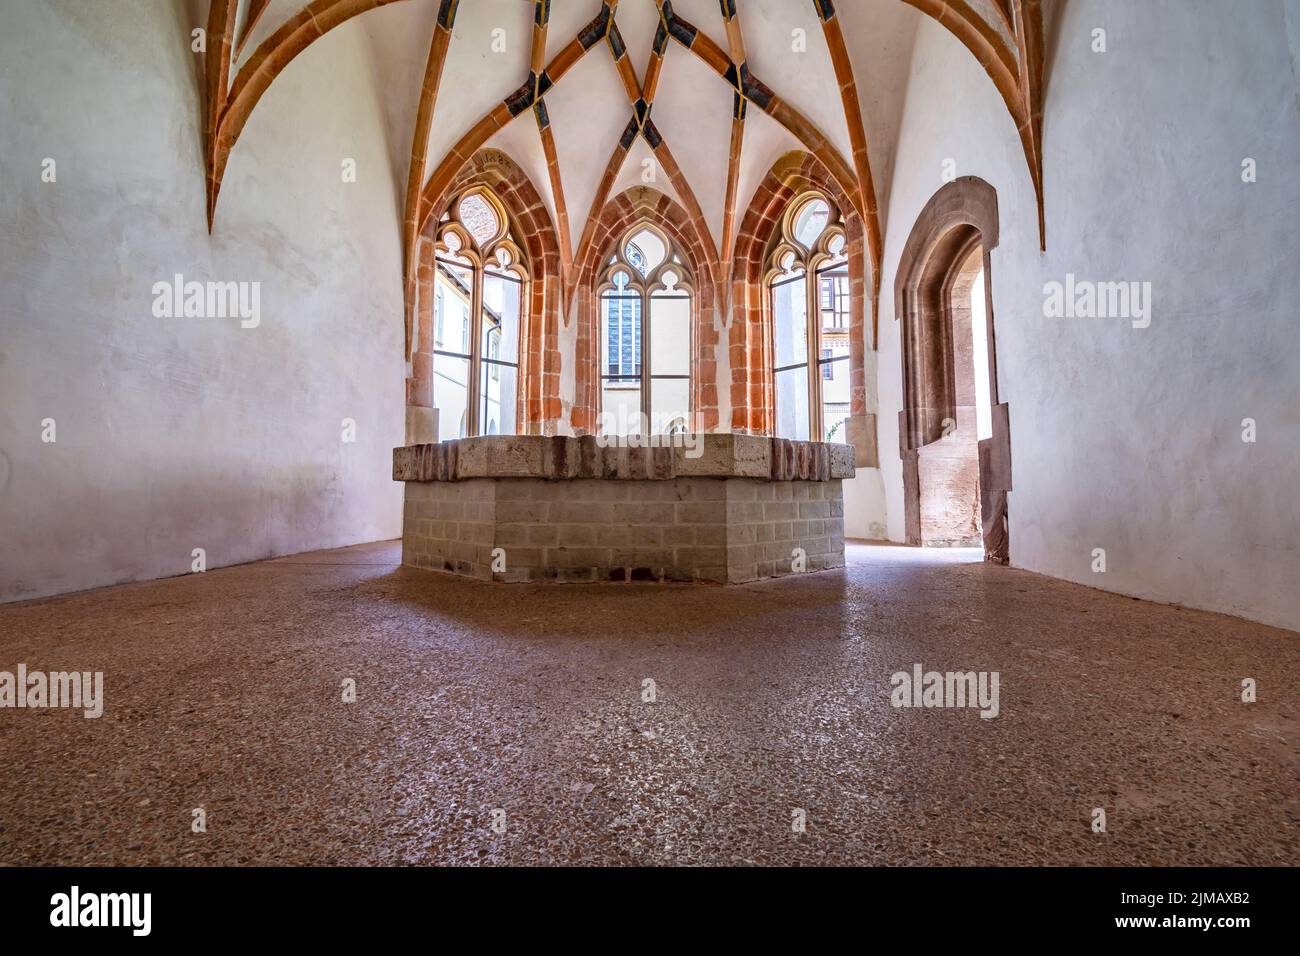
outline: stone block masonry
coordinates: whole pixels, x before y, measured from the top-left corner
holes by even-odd
[[[410,566],[508,582],[668,581],[741,583],[779,575],[841,567],[844,562],[842,478],[852,474],[852,450],[844,446],[789,442],[751,436],[709,435],[699,458],[680,458],[681,449],[601,448],[590,440],[528,436],[484,438],[395,450],[395,477],[406,481],[402,562]],[[558,473],[584,477],[550,477]]]

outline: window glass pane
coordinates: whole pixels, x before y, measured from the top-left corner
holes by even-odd
[[[637,293],[604,296],[602,341],[604,353],[602,364],[603,374],[609,376],[639,376],[641,372],[641,299]]]
[[[443,250],[439,250],[437,254],[440,258],[445,256],[452,259],[463,260],[462,251],[462,241],[459,235],[453,231],[449,230],[443,234],[442,243],[446,248]]]
[[[607,379],[602,381],[602,403],[600,423],[601,434],[620,435],[640,434],[645,430],[642,428],[640,378],[628,381]]]
[[[481,247],[484,247],[499,235],[501,225],[500,220],[492,204],[478,194],[471,194],[463,199],[459,205],[457,212],[462,223]]]
[[[795,238],[806,248],[811,248],[825,229],[829,221],[830,209],[826,202],[819,199],[812,199],[804,205],[796,216],[793,229]]]
[[[655,434],[686,433],[689,429],[691,322],[691,300],[685,292],[676,288],[678,277],[674,273],[664,276],[668,287],[651,297],[650,345],[651,349],[651,432]]]
[[[483,363],[480,379],[480,435],[516,434],[518,369],[514,366]]]
[[[467,414],[469,359],[435,353],[433,361],[433,399],[438,412],[438,441],[445,441],[465,437],[467,433]]]
[[[824,409],[824,424],[825,432],[823,441],[844,444],[848,443],[846,431],[849,414],[849,405],[831,405],[827,404]]]
[[[484,274],[480,385],[480,434],[516,434],[518,369],[512,365],[502,365],[495,362],[517,363],[519,351],[520,305],[522,284],[510,278],[490,272]]]
[[[436,262],[435,298],[435,334],[434,349],[466,354],[470,353],[471,301],[473,274],[470,269],[440,261]]]
[[[827,331],[848,329],[850,320],[850,307],[849,278],[846,263],[840,263],[818,271],[818,299],[821,316],[821,328]]]
[[[657,267],[666,259],[667,251],[663,242],[653,232],[643,229],[630,238],[624,253],[627,262],[634,267],[644,276]]]
[[[651,381],[651,434],[684,434],[690,431],[689,403],[690,397],[690,379],[663,379],[655,377]]]
[[[602,353],[601,357],[602,391],[601,431],[610,434],[633,434],[641,432],[641,300],[639,295],[616,277],[616,292],[602,297]]]
[[[651,372],[656,377],[670,375],[690,375],[690,361],[691,333],[690,327],[691,299],[680,292],[672,293],[658,293],[651,298],[652,317],[651,324]]]
[[[776,435],[781,438],[803,440],[809,440],[808,367],[804,365],[778,372],[775,376],[776,394]]]
[[[516,364],[519,359],[520,297],[523,286],[518,282],[489,272],[484,275],[483,295],[482,356]]]
[[[849,415],[851,398],[850,381],[850,368],[847,340],[843,344],[823,349],[824,354],[835,357],[821,363],[824,434],[822,440],[843,443],[847,442],[845,421]]]
[[[472,270],[438,260],[435,265],[435,333],[433,365],[433,402],[438,411],[438,441],[445,441],[466,436],[468,400],[469,362],[467,358],[444,354],[449,352],[467,355],[470,347],[471,318]]]
[[[775,346],[775,368],[808,361],[806,277],[792,281],[779,282],[772,287]]]

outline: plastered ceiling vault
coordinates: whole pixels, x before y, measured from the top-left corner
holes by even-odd
[[[592,239],[601,209],[612,196],[653,176],[655,186],[677,200],[701,226],[723,275],[729,275],[737,225],[757,184],[781,155],[795,148],[813,153],[842,189],[863,221],[876,303],[883,243],[880,221],[917,16],[931,16],[958,38],[978,60],[1007,105],[1038,196],[1040,235],[1044,239],[1042,192],[1043,27],[1040,0],[525,0],[313,0],[210,0],[205,73],[207,217],[212,230],[226,164],[261,97],[296,58],[332,30],[379,7],[391,7],[364,20],[373,46],[391,138],[410,145],[402,224],[408,329],[416,283],[416,245],[439,199],[478,148],[502,148],[534,180],[559,237],[565,286]]]

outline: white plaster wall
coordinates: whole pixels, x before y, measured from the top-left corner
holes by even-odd
[[[846,537],[875,541],[889,540],[889,497],[886,492],[885,472],[882,468],[858,466],[854,478],[843,481]],[[871,308],[869,302],[866,306],[864,364],[867,413],[878,415],[880,406],[878,377],[879,353],[871,346]],[[878,446],[877,456],[882,461],[888,457],[888,450]]]
[[[852,163],[852,147],[834,67],[815,5],[811,2],[780,0],[749,0],[736,6],[744,40],[748,67],[784,101],[801,112],[848,162]],[[705,2],[714,9],[694,23],[722,24],[717,4]],[[769,169],[765,167],[758,171],[759,180]],[[673,8],[682,14],[679,3],[673,3]],[[724,38],[721,42],[724,49],[728,47]]]
[[[1226,612],[1300,629],[1300,510],[1295,487],[1300,464],[1300,125],[1283,0],[1143,0],[1072,0],[1065,4],[1049,80],[1045,117],[1047,253],[1039,253],[1032,186],[1015,131],[1000,98],[971,55],[944,28],[925,18],[918,32],[890,202],[881,326],[879,436],[892,539],[904,538],[897,422],[901,399],[899,337],[892,292],[900,253],[920,209],[941,184],[942,161],[955,158],[957,174],[981,176],[998,190],[1002,240],[991,261],[1001,400],[1010,404],[1014,485],[1009,502],[1012,563],[1024,568],[1134,596]],[[1149,329],[1136,329],[1123,319],[1046,319],[1042,286],[1069,272],[1083,279],[1152,282],[1155,308]],[[1258,161],[1258,183],[1241,182],[1243,157]],[[1091,52],[1093,28],[1107,30],[1108,53]],[[1258,421],[1258,443],[1242,443],[1244,418]],[[1091,571],[1093,548],[1106,549],[1107,572]]]
[[[232,154],[212,236],[205,227],[200,121],[200,67],[188,41],[207,4],[152,1],[0,0],[0,439],[0,599],[12,600],[188,572],[194,547],[205,548],[209,567],[399,535],[402,489],[390,480],[390,449],[403,439],[402,311],[397,206],[363,34],[347,23],[300,55],[263,99]],[[261,282],[261,325],[243,330],[236,320],[154,318],[151,286],[177,273],[188,279]],[[339,174],[344,156],[357,159],[359,182],[344,185]],[[57,160],[57,183],[41,183],[41,161]],[[57,422],[57,443],[41,443],[41,420]],[[356,419],[356,444],[340,441],[343,418]]]
[[[845,535],[850,538],[872,541],[888,540],[886,520],[887,503],[880,469],[857,467],[855,478],[844,480],[843,485],[845,520]]]

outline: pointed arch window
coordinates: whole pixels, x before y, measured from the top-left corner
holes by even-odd
[[[455,198],[439,225],[434,264],[434,298],[433,399],[438,411],[438,441],[481,435],[517,433],[517,411],[520,380],[526,272],[520,247],[512,240],[509,220],[503,206],[487,187],[474,187]]]
[[[845,442],[845,424],[851,408],[850,369],[850,286],[842,221],[834,205],[821,193],[811,192],[799,197],[787,208],[768,258],[768,290],[773,333],[772,366],[775,401],[775,435],[791,439]]]
[[[668,237],[650,224],[640,224],[622,236],[606,266],[599,292],[601,327],[600,369],[601,433],[614,435],[683,433],[690,430],[691,365],[694,285],[688,270]]]

